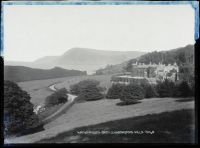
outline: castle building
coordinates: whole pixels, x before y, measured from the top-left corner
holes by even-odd
[[[135,62],[137,63],[132,64],[132,70],[130,74],[129,75],[125,75],[117,76],[113,77],[111,81],[115,83],[121,83],[125,84],[134,83],[139,83],[143,81],[147,81],[152,84],[156,84],[158,80],[159,81],[163,81],[166,79],[170,80],[174,82],[178,80],[179,67],[178,67],[176,63],[175,62],[172,66],[171,64],[165,65],[161,63],[157,64],[153,64],[150,62],[149,64],[139,63]]]
[[[168,79],[169,79],[173,81],[179,80],[178,79],[179,67],[178,67],[176,63],[175,62],[172,66],[171,64],[165,65],[160,63],[158,64],[150,64],[152,63],[145,65],[147,64],[140,63],[138,64],[137,62],[132,65],[132,68],[133,66],[131,76],[136,77],[154,78],[161,80]]]

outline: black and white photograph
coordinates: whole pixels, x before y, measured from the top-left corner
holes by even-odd
[[[143,144],[148,143],[161,144],[197,144],[197,119],[195,89],[195,58],[196,42],[199,37],[199,1],[79,1],[3,1],[1,15],[1,53],[4,63],[3,73],[4,77],[4,92],[3,105],[3,127],[4,145],[16,144],[71,143],[132,143]]]

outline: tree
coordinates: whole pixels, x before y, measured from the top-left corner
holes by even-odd
[[[101,94],[98,88],[99,87],[95,87],[91,85],[87,85],[86,87],[82,88],[81,92],[78,97],[79,97],[80,100],[92,101],[102,99],[104,97],[103,94]]]
[[[116,99],[120,98],[121,93],[124,87],[124,85],[120,84],[113,84],[108,90],[107,95],[106,93],[106,98],[109,99]]]
[[[179,93],[179,97],[188,97],[192,95],[192,91],[187,82],[185,81],[183,81],[179,84],[178,89]]]
[[[60,89],[55,92],[49,96],[45,99],[45,105],[46,107],[50,107],[56,105],[67,102],[68,100],[68,94],[67,96],[68,91],[64,88],[63,88],[61,89]]]
[[[129,103],[133,103],[144,98],[144,95],[142,87],[138,85],[134,84],[130,84],[126,86],[125,86],[123,90],[122,91],[120,99],[121,101]]]
[[[159,94],[159,97],[173,97],[174,96],[175,84],[175,83],[167,79],[165,79],[164,82],[158,82],[158,84],[156,86],[157,93]]]
[[[142,87],[144,91],[144,97],[147,98],[157,97],[158,95],[158,93],[156,91],[155,86],[154,86],[150,84],[141,84]]]
[[[104,89],[98,86],[100,83],[99,81],[93,80],[87,79],[89,80],[85,80],[81,81],[78,83],[71,86],[70,87],[70,92],[73,94],[78,95],[78,100],[87,100],[85,101],[97,100],[102,99],[104,97],[101,93]]]
[[[71,94],[78,95],[81,93],[82,88],[84,88],[89,85],[96,87],[96,86],[100,84],[100,82],[95,80],[88,79],[86,80],[80,81],[80,82],[70,86],[70,90]]]
[[[196,82],[192,81],[191,86],[191,96],[194,96],[195,94],[195,83]]]
[[[21,89],[16,83],[9,81],[4,81],[4,132],[5,136],[15,135],[19,135],[23,133],[23,132],[36,127],[39,126],[39,120],[36,114],[34,114],[33,109],[33,105],[30,101],[31,98],[30,97],[28,93],[22,90]]]
[[[133,65],[132,67],[133,61],[131,60],[129,60],[127,64],[124,68],[125,71],[130,72],[132,71]]]

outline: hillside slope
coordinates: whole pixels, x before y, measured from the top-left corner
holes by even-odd
[[[129,60],[120,64],[119,64],[108,66],[104,68],[98,69],[96,72],[96,74],[113,74],[122,72],[126,70],[128,69],[126,68],[128,63],[133,63],[137,61],[141,63],[149,64],[149,62],[159,64],[157,63],[161,62],[164,64],[174,64],[175,61],[179,66],[189,65],[194,71],[194,46],[192,45],[187,45],[187,46],[174,49],[166,51],[159,51],[161,52],[156,51],[144,54],[139,57]]]
[[[57,78],[62,77],[73,76],[86,75],[86,73],[85,71],[71,70],[64,69],[57,67],[52,68],[54,69],[35,69],[27,67],[21,66],[4,66],[4,80],[9,80],[17,82],[24,81],[37,80],[44,79]]]
[[[76,47],[68,50],[63,54],[60,56],[47,56],[39,59],[33,62],[19,62],[5,61],[5,65],[20,66],[25,66],[33,68],[37,68],[48,69],[57,66],[67,69],[75,69],[83,71],[87,71],[89,74],[94,73],[97,69],[102,68],[109,64],[119,64],[127,60],[138,57],[144,54],[144,52],[134,51],[112,51],[100,50],[84,48],[80,48]]]

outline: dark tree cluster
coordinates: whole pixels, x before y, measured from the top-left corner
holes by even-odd
[[[89,80],[85,80],[81,81],[78,83],[70,86],[70,92],[73,94],[78,96],[77,100],[83,100],[90,101],[102,99],[104,97],[102,93],[103,89],[103,88],[99,86],[100,82],[95,80],[93,80],[87,79]]]
[[[5,137],[13,135],[17,136],[21,135],[29,130],[39,126],[39,120],[36,114],[34,114],[33,109],[33,105],[30,101],[31,98],[30,97],[28,93],[22,90],[21,89],[18,85],[13,82],[9,81],[4,81],[4,131]]]
[[[188,81],[182,81],[178,83],[176,83],[172,81],[166,79],[165,81],[161,82],[159,82],[155,85],[150,84],[148,83],[144,83],[138,84],[134,83],[127,85],[117,84],[113,84],[109,89],[106,96],[107,99],[120,99],[120,100],[129,104],[136,102],[141,99],[146,98],[161,97],[159,98],[170,97],[180,97],[184,98],[186,97],[190,97],[194,96],[194,92],[195,86],[193,82],[192,85],[190,85],[186,82]]]
[[[194,64],[194,47],[193,45],[189,45],[187,46],[182,48],[174,49],[169,51],[161,52],[153,51],[155,52],[148,53],[139,57],[138,62],[148,64],[151,62],[154,63],[159,64],[159,62],[162,62],[164,64],[174,64],[175,61],[179,66],[187,64]]]
[[[45,106],[48,107],[52,107],[52,106],[67,102],[68,100],[68,94],[67,96],[68,92],[67,89],[63,88],[61,89],[60,89],[55,92],[49,96],[45,99]]]
[[[194,96],[194,87],[188,85],[187,81],[183,81],[178,83],[175,83],[171,81],[166,80],[163,82],[161,82],[157,84],[156,88],[157,92],[161,98],[164,97],[189,97]]]
[[[142,87],[140,85],[130,84],[131,85],[126,85],[124,88],[121,93],[120,100],[124,102],[130,102],[130,103],[140,100],[144,98],[144,93]]]
[[[156,90],[156,85],[152,85],[148,83],[142,83],[141,86],[143,88],[144,96],[145,98],[149,98],[158,97],[158,94]]]
[[[120,84],[116,83],[118,84],[114,84],[109,88],[107,93],[106,96],[107,99],[119,99],[122,91],[124,87],[124,85]]]

